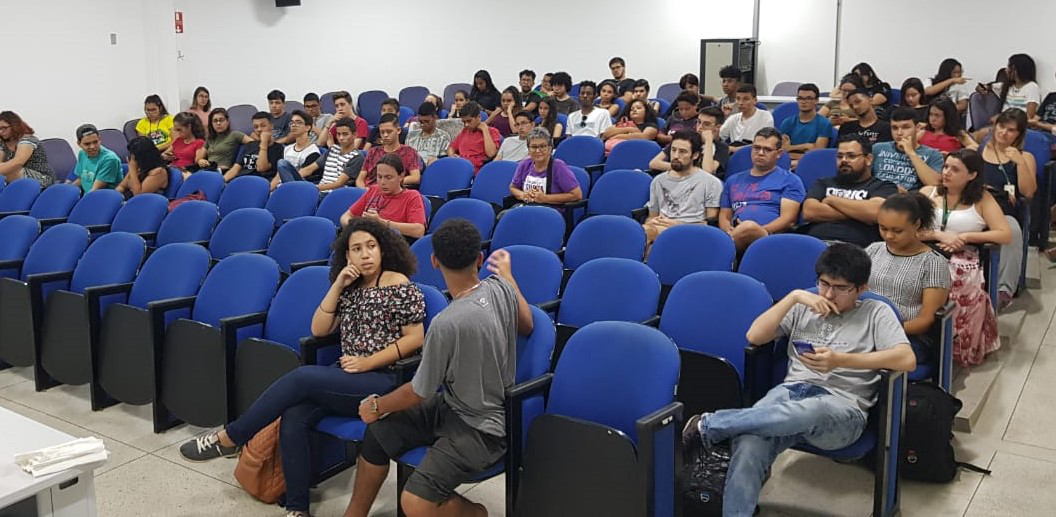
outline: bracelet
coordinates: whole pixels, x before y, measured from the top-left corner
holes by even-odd
[[[395,346],[397,352],[398,358],[398,360],[402,360],[402,354],[400,350],[398,345],[398,341],[397,341],[392,344]]]
[[[318,310],[327,314],[335,314],[336,312],[336,307],[334,311],[328,311],[322,308],[321,303],[318,307]]]

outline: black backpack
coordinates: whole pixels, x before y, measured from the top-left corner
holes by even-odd
[[[721,516],[723,495],[727,472],[731,456],[731,452],[727,441],[713,446],[706,453],[703,447],[698,447],[689,452],[684,459],[681,488],[683,495],[684,515],[688,517]]]
[[[959,467],[989,475],[990,471],[970,464],[956,461],[951,443],[954,418],[962,406],[962,402],[933,383],[911,383],[908,387],[906,398],[905,419],[900,454],[900,473],[904,479],[936,483],[946,483],[955,479]]]

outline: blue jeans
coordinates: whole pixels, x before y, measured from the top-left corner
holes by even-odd
[[[372,394],[384,394],[395,388],[396,379],[393,373],[375,371],[351,374],[336,367],[310,365],[299,367],[273,383],[251,406],[245,413],[226,427],[228,437],[238,445],[243,445],[262,429],[281,415],[280,434],[280,445],[286,489],[286,509],[292,511],[309,511],[309,491],[313,476],[309,434],[323,417],[332,415],[357,417],[360,400]]]
[[[303,177],[300,175],[299,170],[288,161],[284,159],[279,159],[276,165],[276,169],[279,176],[280,176],[281,182],[305,181]]]
[[[723,514],[727,516],[751,516],[754,510],[766,475],[777,455],[795,445],[806,443],[825,450],[833,450],[848,446],[858,439],[866,426],[866,417],[856,404],[821,387],[806,382],[777,385],[751,408],[722,410],[702,415],[699,425],[701,436],[705,443],[712,444],[728,439],[732,440],[732,454],[723,497]]]

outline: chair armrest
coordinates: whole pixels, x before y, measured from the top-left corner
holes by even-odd
[[[339,345],[339,336],[336,332],[326,336],[320,337],[311,336],[300,339],[302,365],[313,365],[318,364],[317,358],[319,350],[326,347]]]
[[[122,293],[129,294],[134,284],[135,283],[130,282],[126,283],[112,284],[90,287],[85,289],[84,294],[87,299],[96,298],[109,295]]]
[[[155,231],[151,232],[137,232],[136,234],[143,238],[146,242],[155,242],[157,237],[158,232]],[[111,231],[110,230],[109,226],[107,231]]]
[[[461,198],[465,197],[469,197],[471,193],[471,188],[460,189],[452,190],[448,191],[448,199]]]
[[[48,218],[38,219],[38,223],[39,223],[42,229],[48,227],[64,223],[68,221],[68,217],[58,217],[54,218]]]
[[[209,241],[207,240],[199,240],[195,241],[189,241],[189,243],[199,245],[203,247],[208,248]]]
[[[110,224],[99,224],[97,225],[86,225],[85,227],[89,232],[90,234],[105,233],[109,233],[111,226]]]
[[[294,262],[290,264],[291,274],[296,271],[303,268],[313,266],[324,266],[328,264],[328,259],[318,259],[320,260],[315,260],[299,262]]]
[[[660,315],[654,315],[641,322],[642,325],[658,328],[659,323],[661,318]]]
[[[240,329],[265,322],[267,318],[267,312],[263,311],[222,318],[219,320],[221,333],[225,341],[231,348],[232,355],[234,351],[234,347],[237,342],[237,331]]]
[[[421,362],[422,356],[419,354],[401,359],[394,364],[394,368],[396,375],[397,384],[402,384],[411,381],[415,373]]]
[[[936,322],[932,325],[937,331],[935,342],[938,346],[936,379],[939,385],[946,391],[950,391],[952,384],[952,357],[954,332],[953,325],[953,317],[956,306],[954,302],[949,301],[935,313]]]
[[[647,207],[640,207],[642,208],[633,209],[631,212],[631,217],[640,224],[644,224],[649,212]]]
[[[583,169],[588,173],[589,173],[597,171],[602,171],[604,168],[604,163],[599,163],[601,164],[596,164],[584,166]]]
[[[776,346],[774,340],[762,345],[748,345],[745,349],[745,365],[744,374],[745,378],[744,389],[744,406],[749,407],[771,388],[770,383],[772,375],[774,356],[776,352]]]
[[[681,423],[683,419],[683,403],[673,402],[656,411],[637,420],[636,427],[638,438],[638,462],[642,478],[645,483],[646,500],[649,510],[646,515],[655,515],[658,500],[669,498],[671,508],[679,507],[677,499],[682,497],[682,491],[675,488],[677,476],[682,472],[681,435]],[[662,508],[670,505],[663,503]],[[668,453],[671,457],[665,458]]]
[[[524,434],[524,424],[523,417],[525,400],[530,397],[541,394],[544,398],[544,408],[553,379],[553,373],[546,373],[538,377],[515,385],[505,390],[505,406],[508,443],[505,460],[505,464],[508,486],[516,490],[519,484],[523,454]],[[507,497],[514,495],[507,490]],[[511,506],[508,502],[507,506]]]
[[[0,261],[0,270],[14,270],[19,274],[15,276],[20,276],[22,267],[25,259],[13,259],[11,260],[6,260]]]
[[[100,311],[100,301],[102,297],[112,295],[124,293],[125,295],[123,302],[126,302],[134,283],[130,282],[126,283],[112,284],[90,287],[84,290],[84,297],[87,303],[90,338],[90,342],[94,345],[97,341],[102,315]]]
[[[154,365],[156,378],[159,378],[162,362],[162,352],[161,348],[164,341],[165,331],[165,314],[173,310],[186,308],[192,310],[198,296],[189,296],[159,300],[147,303],[148,315],[151,323],[152,341],[152,345],[154,352]]]
[[[72,279],[73,271],[61,271],[57,272],[52,272],[29,275],[26,280],[29,284],[43,284],[63,280],[68,280]]]
[[[159,300],[148,303],[147,307],[148,311],[162,313],[181,308],[188,308],[193,309],[194,304],[196,301],[196,296],[190,296],[188,297],[182,297]]]
[[[557,299],[549,301],[540,303],[535,305],[545,312],[549,312],[556,311],[559,309],[561,303],[561,299]]]

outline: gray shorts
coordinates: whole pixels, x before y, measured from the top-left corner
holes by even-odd
[[[439,504],[449,498],[457,487],[493,465],[503,457],[506,445],[506,438],[481,432],[464,422],[444,401],[442,395],[438,394],[414,407],[391,415],[370,425],[371,432],[390,458],[397,458],[405,452],[421,446],[429,446],[428,452],[407,482],[405,490],[425,500]]]

